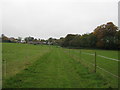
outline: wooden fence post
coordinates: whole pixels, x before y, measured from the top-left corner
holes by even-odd
[[[95,53],[95,74],[96,72],[96,51]]]

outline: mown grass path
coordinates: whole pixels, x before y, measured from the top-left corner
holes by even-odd
[[[69,57],[62,49],[55,47],[51,47],[51,48],[50,52],[47,53],[33,63],[34,64],[26,68],[22,71],[14,76],[8,79],[4,82],[3,87],[8,88],[93,88],[104,87],[108,87],[108,85],[106,81],[103,78],[96,74],[92,72],[89,72],[87,68],[80,64],[80,62],[78,62]]]

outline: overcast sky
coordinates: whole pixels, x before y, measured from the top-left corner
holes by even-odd
[[[2,11],[0,8],[0,28],[2,29],[2,33],[9,37],[17,37],[19,36],[25,38],[23,37],[32,36],[38,38],[44,39],[48,39],[50,37],[58,38],[63,36],[63,37],[70,33],[73,34],[78,34],[89,33],[93,31],[98,25],[104,24],[110,21],[114,23],[116,25],[118,25],[118,0],[3,0],[2,3]]]

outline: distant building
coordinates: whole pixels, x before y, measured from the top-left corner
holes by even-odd
[[[26,43],[26,41],[25,40],[21,40],[21,43]]]
[[[11,41],[9,42],[13,42],[17,43],[19,41],[13,37],[12,37],[8,39]]]
[[[26,43],[30,44],[34,44],[35,45],[40,44],[44,44],[42,42],[38,41],[29,41]]]
[[[53,43],[48,41],[47,44],[49,45],[53,45],[51,44]]]
[[[15,39],[16,38],[12,37],[8,39],[11,41],[15,41]]]

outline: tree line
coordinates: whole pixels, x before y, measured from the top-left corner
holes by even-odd
[[[24,43],[34,42],[32,43],[35,44],[39,44],[43,43],[49,45],[58,45],[62,47],[77,48],[93,48],[108,49],[120,49],[120,31],[118,27],[111,22],[108,22],[108,23],[101,25],[94,29],[93,32],[84,34],[83,35],[77,34],[69,34],[65,36],[67,37],[62,37],[59,39],[54,38],[50,37],[50,38],[46,40],[42,39],[37,39],[33,37],[27,37],[23,39]],[[23,38],[19,37],[17,39],[9,38],[2,34],[2,42],[21,42]]]
[[[44,45],[47,40],[34,38],[34,37],[29,36],[22,39],[22,37],[14,38],[15,37],[10,37],[10,38],[6,36],[3,34],[2,34],[0,38],[2,41],[2,42],[13,43],[23,43],[36,44],[40,44],[44,43]]]
[[[116,26],[111,22],[109,22],[106,24],[101,25],[96,28],[95,28],[93,32],[81,35],[75,34],[77,35],[72,34],[68,34],[65,38],[62,38],[62,41],[61,46],[64,47],[68,47],[83,48],[93,48],[108,49],[119,49],[120,47],[120,31],[117,26]]]

